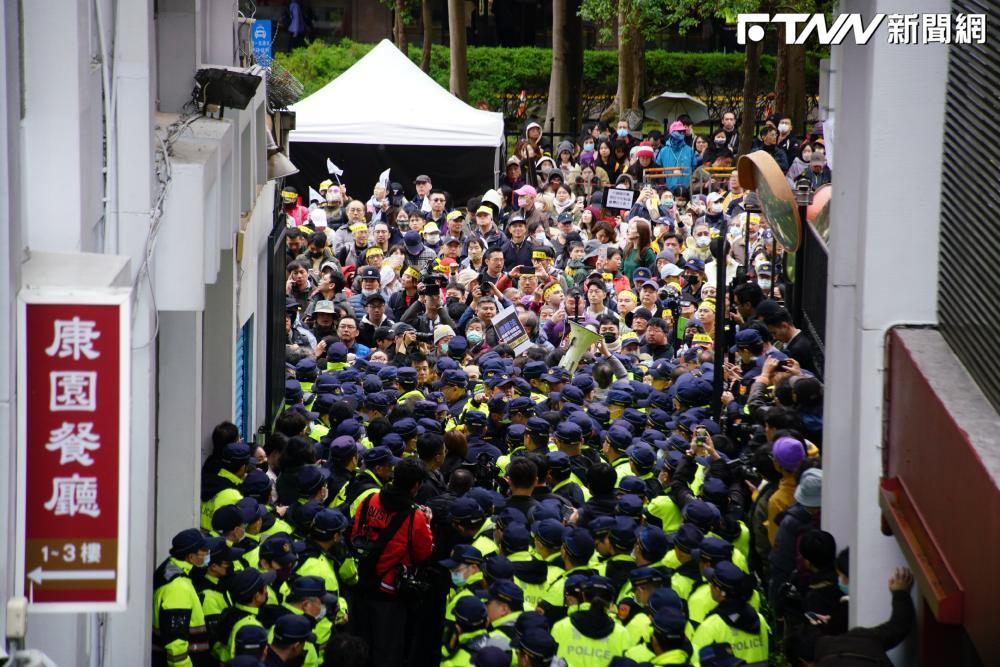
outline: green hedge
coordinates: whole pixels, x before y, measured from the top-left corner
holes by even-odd
[[[469,102],[487,101],[491,108],[498,109],[503,95],[516,95],[523,89],[530,95],[546,95],[548,90],[551,56],[550,50],[536,47],[505,48],[497,47],[468,47]],[[737,95],[742,88],[744,63],[743,54],[669,52],[662,50],[648,50],[646,54],[646,89],[682,91],[698,95]],[[304,84],[305,95],[312,93],[343,72],[374,46],[345,40],[336,45],[314,42],[289,54],[278,54],[276,59]],[[589,95],[614,95],[617,83],[617,54],[613,51],[585,51],[583,82]],[[430,76],[447,89],[449,73],[449,49],[441,45],[433,45]],[[775,57],[764,55],[761,66],[762,93],[769,90],[775,74]],[[807,90],[816,90],[818,78],[818,55],[809,53],[806,63]],[[411,45],[408,56],[419,65],[422,52],[419,47]]]

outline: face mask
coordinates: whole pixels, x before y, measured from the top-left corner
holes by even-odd
[[[782,123],[777,126],[780,133],[787,133],[790,131],[790,127],[788,124]]]
[[[427,242],[431,244],[435,244],[439,242],[440,238],[440,233],[428,233],[426,237]]]
[[[683,132],[676,131],[670,133],[670,137],[673,142],[682,142],[685,136]]]
[[[457,571],[451,571],[451,580],[453,584],[457,587],[462,587],[465,583],[465,576],[463,572]]]
[[[211,553],[209,552],[205,557],[203,561],[201,562],[200,567],[207,568],[209,565],[211,561]]]
[[[695,243],[698,248],[706,248],[710,245],[711,241],[710,236],[700,236],[696,238]]]
[[[447,354],[449,345],[447,344],[449,343],[444,343],[441,345],[441,349],[442,353]]]
[[[722,138],[716,138],[715,137],[714,142],[716,146],[720,146],[724,145],[726,141],[724,137]]]
[[[610,344],[614,342],[616,338],[616,334],[609,332],[603,334],[603,337],[606,343]]]
[[[623,138],[627,136],[628,134],[628,130],[624,128],[621,128],[617,129],[617,136]]]
[[[541,245],[545,243],[546,239],[545,235],[543,234],[535,234],[537,235],[533,238],[535,239],[535,243]]]
[[[713,214],[718,214],[722,212],[722,205],[716,203],[711,206],[709,210]]]
[[[838,587],[840,590],[844,595],[848,595],[849,593],[849,584],[844,584],[843,582],[839,581],[838,582]]]
[[[449,305],[453,304],[458,303],[459,299],[458,298],[453,296],[450,296],[446,298],[446,303]]]
[[[758,285],[762,291],[769,291],[772,285],[772,280],[768,279],[764,279],[760,278],[758,281]]]
[[[587,152],[592,152],[594,149],[594,144],[592,143],[585,143],[583,146],[583,150]]]
[[[321,605],[319,613],[314,618],[318,621],[324,618],[327,614],[327,610],[325,605]]]
[[[467,332],[466,337],[469,343],[473,345],[477,345],[482,342],[483,338],[482,332],[474,331],[470,331],[472,332]]]
[[[369,296],[377,293],[379,291],[376,289],[364,289],[363,287],[361,291],[364,296]]]
[[[662,200],[661,205],[664,206],[669,209],[673,207],[674,203],[673,199],[666,199]]]

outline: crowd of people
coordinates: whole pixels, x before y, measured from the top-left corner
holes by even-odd
[[[781,652],[792,665],[877,664],[905,636],[912,618],[907,572],[893,576],[894,616],[883,628],[847,630],[848,557],[820,527],[823,383],[813,344],[784,306],[783,250],[732,169],[738,138],[731,113],[709,142],[679,118],[666,140],[657,132],[637,138],[625,124],[589,126],[579,141],[550,146],[537,124],[529,124],[499,187],[460,206],[425,174],[415,177],[411,190],[388,181],[355,198],[340,181],[319,183],[320,201],[306,201],[292,188],[281,189],[287,228],[285,408],[259,447],[229,422],[218,425],[202,474],[201,525],[181,532],[154,576],[154,664],[499,666],[766,665]],[[828,179],[821,131],[798,143],[785,119],[777,117],[761,131],[759,144],[796,180],[807,171],[815,186]],[[634,190],[634,205],[628,211],[602,207],[608,187]],[[497,314],[516,312],[521,342],[513,346]],[[714,391],[716,353],[723,355],[721,396]],[[725,284],[715,282],[720,257],[725,260]],[[656,167],[675,168],[658,181],[650,177]]]

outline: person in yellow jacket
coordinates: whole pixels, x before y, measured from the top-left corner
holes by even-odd
[[[625,477],[633,474],[626,450],[632,445],[632,434],[625,426],[613,425],[607,432],[602,448],[602,452],[606,460],[615,470],[618,483]]]
[[[278,619],[273,626],[268,651],[268,664],[279,664],[283,665],[300,664],[310,664],[298,662],[304,655],[308,656],[307,647],[314,637],[314,633],[311,620],[304,615],[286,614]]]
[[[219,622],[212,648],[212,655],[223,664],[235,655],[235,638],[238,631],[246,625],[264,626],[258,619],[259,610],[267,603],[269,588],[277,576],[274,571],[262,572],[254,568],[247,568],[232,575],[227,581],[227,593],[234,604],[224,612]]]
[[[650,619],[651,634],[647,644],[635,647],[627,652],[626,656],[636,661],[653,665],[679,665],[688,666],[693,649],[686,633],[687,620],[680,609],[668,606],[657,610]]]
[[[152,664],[158,667],[167,665],[185,667],[191,667],[196,660],[207,654],[209,647],[207,629],[202,605],[191,578],[193,569],[207,567],[210,563],[210,552],[203,534],[196,527],[179,532],[173,539],[169,557],[155,570],[153,578],[153,649]]]
[[[206,547],[210,553],[209,565],[203,570],[197,567],[192,573],[192,579],[202,605],[205,622],[209,636],[213,636],[217,625],[224,611],[231,605],[226,595],[224,579],[233,571],[234,562],[238,561],[244,553],[243,549],[229,546],[224,537],[213,537],[206,540]]]
[[[476,597],[478,591],[484,587],[484,576],[482,570],[483,556],[477,548],[464,544],[454,545],[449,558],[438,562],[442,567],[449,570],[453,587],[449,592],[445,609],[446,622],[454,621],[454,608],[463,597]]]
[[[718,563],[724,561],[731,561],[746,573],[745,568],[736,563],[732,556],[739,555],[731,543],[713,536],[706,536],[699,549],[699,565],[704,577],[704,572]],[[707,580],[695,585],[688,599],[688,613],[691,620],[695,625],[701,624],[717,605],[711,593],[711,585]],[[755,590],[750,600],[750,605],[759,610],[759,595]]]
[[[486,604],[489,632],[490,636],[509,640],[516,635],[516,624],[519,617],[525,610],[525,600],[523,592],[517,584],[507,580],[498,580],[489,587],[486,598]]]
[[[682,525],[674,536],[674,554],[680,563],[674,570],[671,580],[671,586],[684,600],[688,599],[694,588],[702,579],[698,560],[694,557],[704,538],[703,533],[693,524],[686,523]]]
[[[340,585],[337,573],[339,567],[348,561],[353,565],[353,558],[348,555],[343,547],[343,533],[347,526],[347,519],[340,511],[329,509],[321,509],[312,519],[303,551],[299,555],[295,575],[299,577],[310,576],[319,577],[324,582],[326,591],[339,596],[337,613],[331,621],[336,624],[347,623],[347,602],[340,594]],[[281,588],[281,593],[286,596],[291,589],[286,583]],[[352,584],[357,583],[356,567],[354,573]],[[337,557],[338,552],[340,556],[340,563]]]
[[[244,497],[239,489],[251,466],[252,459],[250,448],[245,442],[228,443],[223,449],[220,459],[221,466],[217,472],[202,479],[201,492],[201,528],[207,532],[212,530],[211,519],[216,510],[223,506],[235,504]]]
[[[485,604],[475,595],[463,596],[454,607],[454,620],[446,625],[444,645],[442,647],[441,667],[472,667],[472,656],[482,648],[490,644],[491,638],[486,628],[487,622],[487,613]]]
[[[594,575],[582,585],[584,602],[577,611],[572,612],[565,618],[555,623],[552,630],[552,636],[559,645],[557,654],[574,667],[607,667],[615,656],[623,656],[634,644],[627,630],[613,617],[608,614],[608,608],[614,597],[613,586],[608,578]]]
[[[710,583],[713,597],[718,604],[697,629],[692,641],[696,654],[693,661],[696,667],[700,664],[697,652],[710,644],[727,643],[731,646],[734,655],[752,665],[766,665],[769,657],[769,628],[765,620],[748,602],[753,591],[753,579],[729,561],[722,561],[706,572],[706,578]]]
[[[303,667],[318,667],[324,659],[324,652],[334,629],[328,613],[336,613],[339,607],[337,595],[329,591],[321,577],[308,575],[295,578],[283,603],[278,607],[268,609],[260,615],[261,622],[271,626],[269,639],[273,641],[278,620],[288,615],[301,616],[310,622],[312,636],[305,641]]]
[[[564,570],[558,573],[553,580],[547,581],[546,593],[539,606],[550,621],[560,618],[564,615],[566,607],[565,591],[567,580],[574,575],[597,576],[597,570],[589,564],[595,551],[593,535],[587,530],[582,528],[571,528],[563,531],[561,553]],[[552,519],[546,519],[538,523],[546,524],[541,530],[550,530],[549,526],[550,522],[559,523]]]

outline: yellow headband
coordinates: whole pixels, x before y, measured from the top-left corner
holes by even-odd
[[[540,259],[544,260],[550,258],[546,252],[536,250],[532,252],[532,259]]]
[[[366,256],[379,255],[384,255],[383,250],[377,246],[373,246],[375,247],[368,248],[366,252]]]
[[[367,224],[358,222],[348,228],[351,233],[355,233],[361,231],[367,231]]]
[[[630,290],[624,289],[617,294],[619,299],[624,295],[629,297],[636,301],[638,300],[636,294]]]
[[[289,191],[281,191],[281,196],[282,198],[291,199],[297,199],[298,195],[297,193]]]
[[[411,276],[415,280],[419,280],[421,276],[420,272],[415,268],[411,266],[405,269],[404,274]]]
[[[547,297],[553,292],[557,289],[561,289],[561,285],[557,282],[553,282],[553,283],[547,286],[543,291],[543,297]]]

